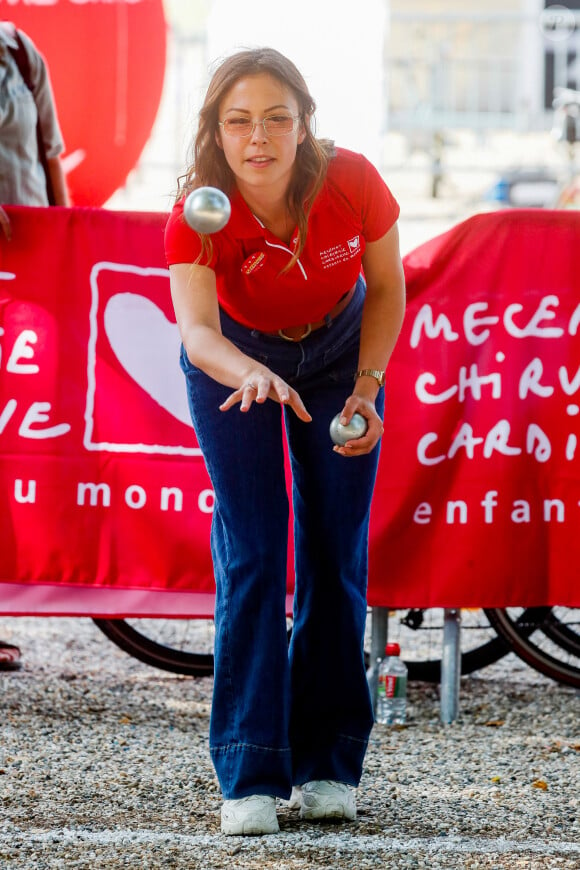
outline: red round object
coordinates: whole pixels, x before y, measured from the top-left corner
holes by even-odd
[[[400,656],[400,644],[393,642],[391,643],[387,643],[385,649],[385,654],[388,656]]]
[[[161,98],[166,59],[166,24],[161,0],[72,3],[68,0],[57,0],[49,5],[16,3],[5,9],[2,17],[9,18],[32,39],[47,62],[66,148],[64,155],[67,182],[73,206],[101,206],[125,181],[130,171],[136,164],[151,133]]]

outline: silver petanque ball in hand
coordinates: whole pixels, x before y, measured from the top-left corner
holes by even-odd
[[[337,414],[333,419],[330,425],[330,435],[333,442],[337,445],[342,446],[348,441],[360,438],[366,433],[368,427],[366,419],[362,415],[355,413],[347,426],[340,423],[340,414]]]
[[[207,234],[216,233],[225,227],[231,215],[231,205],[227,195],[217,188],[207,186],[194,189],[186,198],[183,211],[185,220],[192,229],[200,233]]]

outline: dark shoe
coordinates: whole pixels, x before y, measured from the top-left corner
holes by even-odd
[[[21,659],[21,650],[16,646],[0,641],[0,671],[11,671],[20,669],[22,664]]]

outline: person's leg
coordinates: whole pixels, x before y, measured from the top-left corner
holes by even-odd
[[[369,513],[379,454],[378,447],[370,455],[348,459],[333,452],[328,428],[332,417],[342,409],[345,399],[351,392],[358,350],[354,347],[303,387],[301,394],[314,420],[306,427],[297,425],[289,414],[287,422],[291,452],[294,491],[296,586],[294,602],[294,626],[290,651],[292,704],[291,733],[294,784],[316,780],[334,780],[356,786],[360,780],[365,752],[373,721],[372,707],[365,670],[363,645],[365,628]],[[382,415],[383,393],[377,399],[377,408]]]
[[[193,425],[216,493],[211,540],[216,583],[215,640],[215,677],[210,733],[210,752],[225,800],[262,794],[287,798],[291,790],[291,755],[288,737],[289,701],[289,677],[285,609],[287,566],[288,502],[285,483],[280,406],[273,402],[253,406],[249,412],[241,413],[237,407],[222,413],[218,406],[232,390],[220,385],[195,368],[182,355],[182,366],[186,374]]]

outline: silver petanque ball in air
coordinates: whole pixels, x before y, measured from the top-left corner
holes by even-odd
[[[342,446],[348,441],[362,437],[366,432],[368,427],[366,419],[362,415],[355,413],[347,426],[340,423],[340,414],[336,415],[331,422],[330,427],[330,435],[333,442],[337,445]]]
[[[231,215],[231,205],[227,195],[217,188],[207,186],[195,189],[187,196],[184,205],[184,217],[189,226],[198,233],[209,234],[216,233],[225,227]]]

